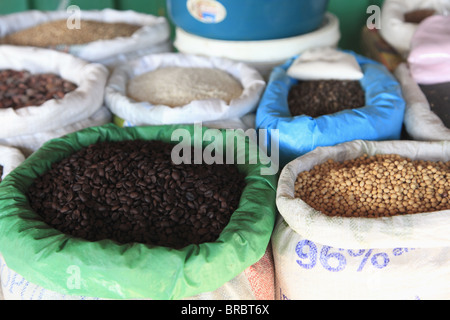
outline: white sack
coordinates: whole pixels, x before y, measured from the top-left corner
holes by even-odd
[[[450,140],[450,129],[445,126],[443,122],[431,109],[428,100],[411,74],[407,64],[403,63],[395,70],[395,75],[401,85],[403,94],[406,104],[404,122],[406,131],[414,140],[427,141],[431,141]]]
[[[404,21],[404,14],[411,11],[421,9],[434,9],[439,14],[448,14],[450,11],[450,1],[446,0],[385,0],[383,4],[381,16],[381,27],[380,32],[383,38],[395,49],[401,54],[405,56],[407,55],[410,49],[412,38],[417,28],[418,24],[408,23]]]
[[[326,47],[320,48],[311,49],[303,53],[296,59],[294,61],[287,71],[288,76],[300,80],[358,80],[363,79],[364,75],[356,59],[353,55],[338,50],[330,47]]]
[[[40,106],[32,106],[19,109],[7,108],[0,110],[1,125],[0,130],[0,139],[4,139],[60,129],[91,117],[95,113],[103,106],[105,86],[109,72],[103,65],[87,62],[68,54],[46,49],[26,47],[0,46],[0,69],[28,70],[32,73],[54,73],[69,81],[74,83],[79,87],[74,91],[66,94],[64,98],[59,100],[54,99],[46,102]]]
[[[413,160],[450,161],[450,142],[436,142],[398,141],[374,142],[354,141],[331,147],[321,147],[289,163],[283,170],[280,176],[277,194],[277,206],[280,214],[272,238],[276,275],[276,289],[277,299],[359,299],[450,299],[450,218],[450,210],[373,219],[359,218],[330,217],[312,208],[300,199],[294,197],[294,186],[298,174],[330,159],[341,161],[356,158],[365,154],[398,154]]]
[[[113,114],[126,121],[129,126],[152,125],[181,124],[190,124],[198,122],[212,122],[240,118],[255,111],[265,86],[265,82],[258,71],[244,64],[221,58],[212,58],[174,53],[149,55],[116,67],[111,76],[106,87],[105,102]],[[129,81],[136,76],[161,68],[174,66],[181,67],[217,68],[229,73],[241,82],[244,90],[241,96],[228,104],[222,100],[214,99],[193,101],[186,105],[177,108],[161,105],[153,105],[147,102],[137,102],[127,96],[127,89]]]
[[[136,12],[131,10],[123,11],[111,9],[106,9],[102,10],[80,10],[79,17],[83,20],[90,20],[108,23],[128,23],[143,26],[130,37],[125,37],[108,40],[101,40],[82,45],[60,46],[56,49],[68,52],[86,61],[102,63],[109,66],[124,61],[146,54],[171,51],[172,47],[170,43],[170,27],[166,18]],[[57,20],[73,18],[75,17],[73,12],[59,11],[44,11],[32,10],[23,12],[10,14],[0,17],[0,37],[48,22]]]
[[[25,161],[25,157],[21,151],[15,148],[9,146],[1,145],[0,146],[0,164],[3,168],[3,172],[1,176],[1,180],[2,180],[11,172],[17,167],[24,161]]]
[[[35,133],[36,134],[23,135],[5,139],[0,139],[0,144],[14,147],[19,149],[25,156],[29,156],[43,146],[43,144],[53,139],[61,137],[68,134],[88,128],[97,126],[101,126],[111,122],[112,120],[112,115],[108,108],[103,106],[90,117],[69,125],[53,130]]]

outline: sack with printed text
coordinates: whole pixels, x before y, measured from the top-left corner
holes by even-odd
[[[337,215],[333,216],[314,209],[302,199],[295,197],[295,188],[298,175],[330,160],[341,162],[358,158],[364,155],[397,155],[413,160],[450,161],[450,144],[446,142],[425,142],[407,141],[367,142],[358,140],[331,147],[321,147],[289,163],[280,175],[277,193],[277,207],[280,213],[272,237],[272,242],[276,274],[276,298],[296,300],[321,299],[344,300],[430,300],[450,298],[450,239],[448,231],[450,226],[450,210],[422,213],[404,214],[372,218]],[[318,196],[330,195],[331,191]]]

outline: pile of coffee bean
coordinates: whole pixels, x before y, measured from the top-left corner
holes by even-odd
[[[333,114],[342,110],[360,108],[365,106],[365,93],[359,81],[337,80],[316,80],[312,81],[301,81],[291,87],[288,96],[288,105],[292,116],[306,115],[315,118],[324,115]]]
[[[240,199],[245,186],[245,177],[234,165],[174,164],[171,160],[172,144],[155,141],[134,140],[119,142],[103,142],[84,148],[52,166],[50,170],[35,180],[27,193],[32,208],[50,226],[66,234],[90,241],[107,239],[122,243],[141,243],[176,248],[181,248],[187,245],[215,241],[229,222],[230,218],[239,205]]]
[[[447,83],[442,83],[430,85],[419,85],[422,91],[426,97],[430,105],[431,111],[435,113],[442,121],[447,128],[450,128],[450,82],[445,82]]]
[[[49,73],[41,74],[33,74],[25,70],[20,71],[5,69],[0,71],[0,108],[11,108],[18,109],[30,106],[40,106],[49,100],[56,99],[60,99],[64,98],[66,94],[77,89],[77,85],[64,79],[58,75]]]
[[[356,159],[339,162],[330,160],[298,175],[295,185],[295,196],[301,199],[313,208],[329,216],[360,217],[372,218],[446,210],[450,209],[450,162],[437,162],[418,160],[413,161],[407,158],[396,155],[381,155],[369,156],[365,155]]]
[[[5,44],[21,46],[30,46],[46,48],[51,47],[55,47],[59,45],[81,45],[100,40],[109,40],[121,37],[131,37],[141,26],[124,23],[110,23],[88,20],[82,20],[80,23],[80,28],[68,28],[67,24],[67,20],[56,20],[54,21],[46,22],[30,28],[15,32],[0,39],[0,44]]]

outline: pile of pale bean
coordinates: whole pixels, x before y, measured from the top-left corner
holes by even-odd
[[[369,156],[365,155],[358,158],[341,162],[331,160],[316,166],[311,170],[302,172],[298,175],[295,185],[295,197],[300,198],[313,208],[329,216],[360,217],[376,218],[380,217],[438,211],[450,209],[450,162],[415,161],[396,155],[381,155]]]

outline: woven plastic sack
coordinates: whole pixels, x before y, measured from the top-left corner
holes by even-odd
[[[31,106],[16,110],[12,108],[0,109],[1,124],[0,129],[0,139],[4,139],[50,131],[57,130],[89,118],[102,108],[103,104],[105,87],[109,71],[102,65],[85,61],[68,54],[46,49],[10,46],[0,46],[0,69],[27,70],[33,73],[52,73],[76,84],[78,88],[72,92],[66,94],[64,98],[59,100],[53,99],[46,102],[40,106]]]
[[[430,104],[419,86],[413,77],[407,64],[403,63],[395,70],[395,75],[402,86],[402,90],[406,105],[404,121],[405,128],[408,134],[413,140],[428,141],[433,141],[450,140],[450,129],[446,127],[442,120],[431,109]]]
[[[82,28],[82,20],[90,20],[109,23],[128,23],[141,26],[141,28],[130,37],[125,37],[108,40],[100,40],[81,45],[70,45],[62,44],[52,49],[69,53],[87,61],[101,63],[112,67],[117,64],[126,61],[148,54],[172,51],[172,46],[170,42],[170,27],[166,17],[159,17],[130,10],[115,10],[110,8],[101,10],[80,10],[79,12],[67,11],[43,11],[33,10],[5,15],[0,18],[0,38],[12,33],[36,26],[43,23],[63,19],[67,20],[75,18],[81,18],[81,23],[80,27]]]
[[[236,122],[243,127],[243,118],[255,112],[265,86],[265,82],[258,71],[244,64],[225,59],[174,53],[163,53],[146,56],[116,67],[107,84],[105,96],[105,103],[114,115],[122,120],[123,126],[183,124],[193,124],[201,121],[205,125],[221,123]],[[242,83],[244,91],[240,97],[232,100],[229,104],[225,101],[217,99],[195,100],[184,106],[173,108],[163,105],[153,105],[147,102],[137,102],[127,96],[127,89],[129,81],[136,76],[165,67],[216,68],[229,73]]]
[[[202,294],[210,295],[219,289],[218,295],[224,299],[273,299],[273,269],[270,250],[267,250],[275,219],[276,176],[262,176],[260,170],[264,167],[261,163],[237,165],[240,171],[245,173],[247,185],[238,208],[217,241],[198,245],[191,245],[179,250],[140,244],[119,245],[112,241],[89,242],[65,235],[43,223],[36,213],[31,210],[25,192],[36,178],[50,168],[51,164],[67,157],[84,146],[103,141],[120,141],[132,139],[171,141],[172,132],[176,129],[187,129],[195,141],[194,126],[176,126],[121,128],[111,124],[101,127],[86,129],[49,142],[32,155],[6,178],[0,189],[0,251],[8,268],[4,274],[12,274],[16,280],[10,280],[8,289],[4,288],[5,297],[11,288],[19,298],[22,293],[29,298],[36,290],[51,294],[56,294],[59,299],[75,297],[79,299],[85,297],[107,299],[181,299],[193,297],[200,299]],[[71,275],[70,270],[79,270],[80,280],[79,288],[68,286]],[[237,141],[250,145],[250,140],[236,132]]]
[[[284,64],[274,69],[264,94],[257,110],[256,123],[256,129],[267,129],[269,140],[271,130],[279,130],[280,163],[284,165],[296,158],[320,146],[331,146],[341,143],[359,139],[368,140],[395,140],[400,138],[404,116],[405,104],[399,84],[392,74],[382,65],[368,58],[349,52],[354,55],[365,76],[359,81],[366,94],[366,106],[362,108],[345,110],[334,114],[314,118],[304,115],[292,117],[288,105],[288,95],[291,88],[297,81],[287,75],[287,71],[296,57],[289,60]]]
[[[289,163],[283,170],[280,176],[277,193],[277,205],[280,215],[273,233],[272,241],[276,274],[276,299],[306,300],[311,299],[387,300],[450,299],[450,237],[448,231],[450,227],[450,210],[379,218],[362,218],[330,217],[314,209],[302,200],[294,196],[295,180],[300,172],[307,171],[329,159],[340,161],[354,159],[365,154],[369,155],[382,154],[396,154],[413,160],[450,161],[450,142],[426,142],[404,141],[374,142],[354,141],[331,147],[321,147]]]

